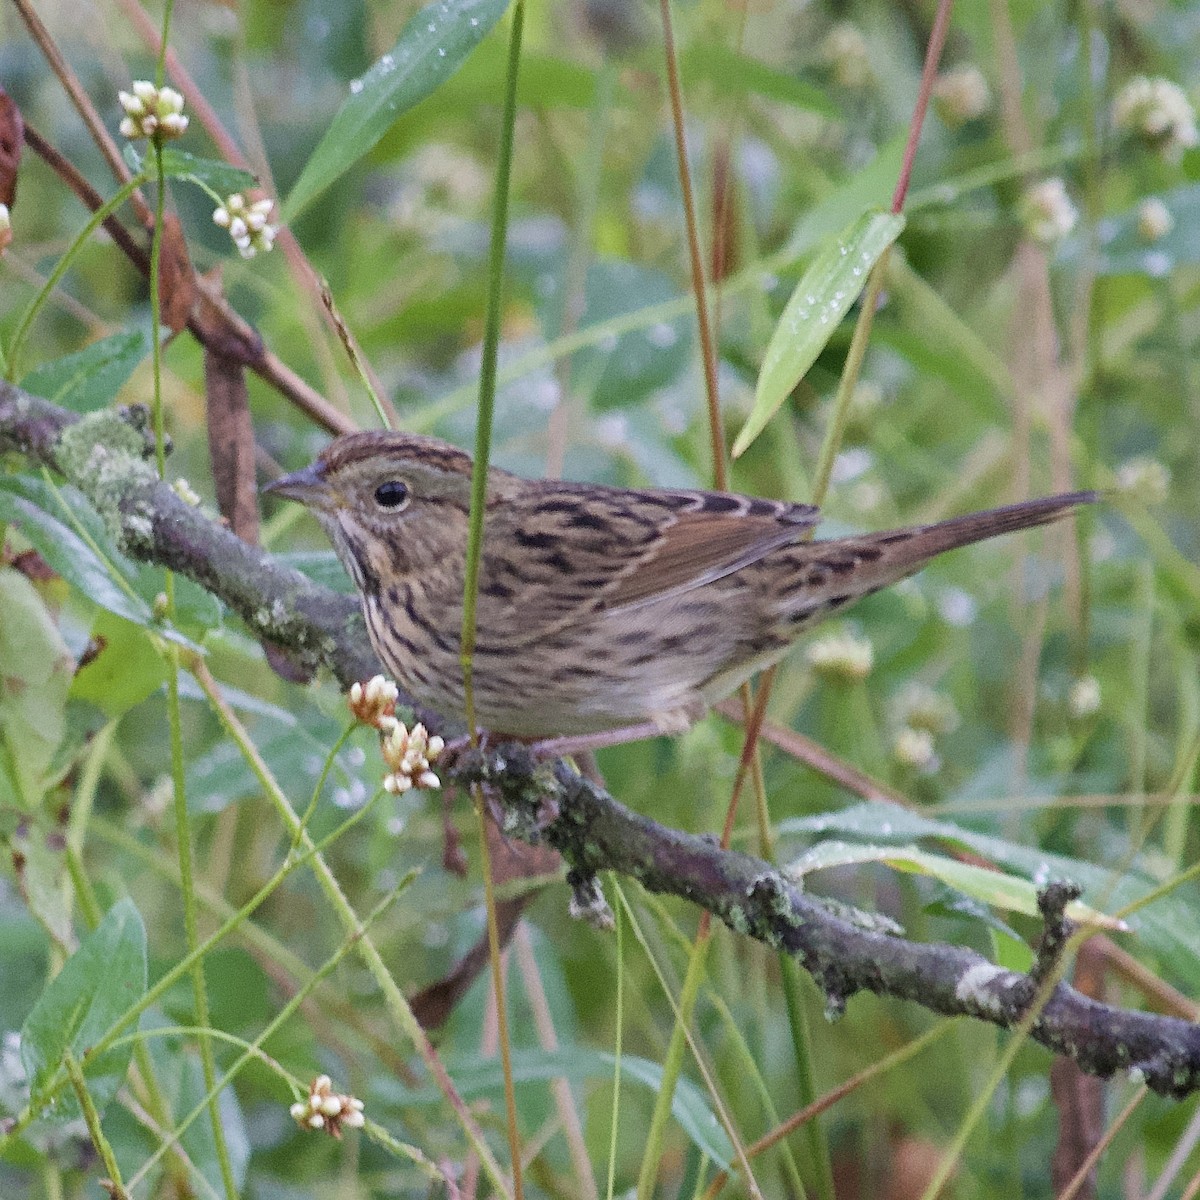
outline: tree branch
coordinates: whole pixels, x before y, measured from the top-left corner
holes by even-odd
[[[453,769],[456,782],[485,782],[501,803],[506,831],[530,842],[546,841],[568,861],[576,895],[590,896],[597,872],[611,869],[631,876],[650,890],[682,897],[710,911],[736,932],[793,954],[821,986],[836,1012],[859,990],[911,1000],[944,1015],[969,1015],[1009,1029],[1019,1024],[1038,988],[1034,978],[1004,970],[972,951],[944,944],[919,944],[847,921],[797,889],[783,873],[760,858],[721,849],[708,838],[680,833],[632,812],[562,762],[537,764],[526,747],[506,745],[464,754]],[[87,496],[127,554],[183,572],[226,602],[258,636],[269,638],[332,670],[344,687],[379,670],[354,600],[319,586],[237,537],[182,501],[145,461],[146,442],[135,412],[110,410],[81,417],[0,381],[0,451],[16,451],[61,473]],[[1200,1026],[1178,1019],[1101,1005],[1060,982],[1032,1027],[1032,1038],[1093,1074],[1108,1076],[1121,1069],[1137,1072],[1154,1091],[1177,1098],[1200,1089]],[[1053,918],[1050,942],[1059,943],[1063,932]],[[1046,910],[1053,917],[1056,897],[1047,895]]]

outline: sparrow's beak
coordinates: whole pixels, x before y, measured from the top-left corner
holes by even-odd
[[[264,493],[272,493],[308,505],[319,504],[321,497],[328,494],[328,487],[324,474],[324,465],[319,460],[302,469],[282,476],[261,488]]]

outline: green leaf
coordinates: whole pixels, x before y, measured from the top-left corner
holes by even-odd
[[[162,163],[164,176],[186,180],[210,188],[223,198],[255,187],[258,183],[257,177],[250,172],[222,161],[202,158],[170,146],[162,151]]]
[[[785,247],[773,259],[780,264],[789,264],[803,259],[822,242],[842,229],[845,223],[845,214],[873,208],[882,209],[888,205],[903,163],[906,135],[900,134],[881,147],[867,165],[848,178],[840,182],[799,219]]]
[[[865,286],[871,268],[904,228],[904,217],[871,209],[860,216],[818,253],[798,283],[782,315],[766,351],[759,377],[753,410],[733,445],[733,456],[743,454],[812,365]]]
[[[703,80],[719,94],[736,96],[751,94],[786,103],[832,118],[838,115],[838,110],[822,90],[796,76],[777,69],[761,61],[739,53],[716,41],[697,41],[690,46],[684,55],[682,73],[688,81]]]
[[[632,408],[681,375],[691,361],[693,320],[686,317],[625,331],[599,345],[579,351],[572,365],[572,378],[581,392],[591,391],[591,403],[598,408]],[[624,260],[608,259],[593,263],[586,272],[584,326],[617,320],[640,308],[673,299],[677,293],[671,278],[657,269]]]
[[[471,51],[496,24],[508,6],[508,0],[441,0],[422,9],[406,26],[392,51],[379,59],[362,78],[351,84],[351,92],[306,164],[285,205],[285,219],[290,220],[378,143],[397,118],[431,93],[459,68]]]
[[[342,725],[316,711],[305,709],[300,716],[277,709],[274,715],[267,713],[254,732],[257,749],[282,788],[290,795],[308,796],[316,783],[331,745],[341,733]],[[189,812],[213,814],[246,797],[261,794],[261,784],[242,753],[229,740],[221,740],[187,764],[187,792]],[[367,755],[376,753],[374,736],[363,727],[336,756],[327,781],[327,793],[336,807],[355,807],[369,799],[371,772]],[[181,684],[181,696],[208,703],[193,686]],[[236,695],[231,701],[239,708],[248,708],[242,701],[254,698]],[[254,705],[261,713],[265,707],[259,702]]]
[[[21,1055],[35,1102],[51,1080],[68,1050],[80,1062],[93,1104],[101,1114],[124,1081],[134,1047],[130,1041],[92,1057],[86,1057],[92,1047],[145,992],[147,975],[146,933],[139,911],[128,897],[115,904],[95,930],[90,933],[42,993],[21,1030]],[[41,1114],[55,1120],[72,1120],[81,1114],[77,1099],[67,1090]]]
[[[7,566],[0,568],[0,803],[32,808],[38,804],[46,785],[48,772],[65,731],[64,713],[74,662],[55,623],[34,586],[23,574]]]
[[[40,481],[12,476],[0,479],[0,520],[13,524],[55,571],[77,590],[103,608],[140,625],[152,624],[151,608],[139,597],[123,590],[99,556],[73,529],[51,515],[37,501],[45,503],[50,499]]]
[[[21,865],[19,875],[22,897],[29,911],[54,940],[68,946],[74,938],[72,889],[63,886],[66,879],[66,846],[59,830],[46,828],[41,822],[24,821],[11,836],[8,845],[15,863],[19,859]]]
[[[200,649],[185,633],[197,638],[221,622],[222,608],[219,599],[182,575],[176,579],[176,628],[154,619],[151,605],[163,586],[163,569],[146,563],[134,563],[114,547],[103,520],[77,489],[68,485],[56,488],[41,479],[21,474],[0,478],[0,520],[11,520],[65,580],[100,606],[183,646]]]
[[[949,858],[911,846],[890,846],[868,843],[848,843],[840,841],[824,841],[810,848],[785,868],[789,875],[800,877],[809,872],[836,866],[876,862],[897,870],[921,874],[941,881],[965,894],[992,906],[1033,916],[1038,915],[1037,887],[1028,879]],[[1123,923],[1077,900],[1066,905],[1065,914],[1071,920],[1110,929],[1127,929]]]
[[[97,651],[87,664],[77,671],[71,685],[70,698],[96,705],[107,717],[118,717],[142,702],[167,680],[167,666],[156,637],[145,629],[109,612],[100,612],[92,625],[91,636]]]
[[[281,564],[290,566],[300,571],[314,582],[347,595],[356,595],[353,582],[335,553],[331,551],[297,551],[275,554],[274,559]]]
[[[515,1052],[511,1058],[515,1084],[544,1083],[557,1077],[578,1083],[594,1080],[612,1080],[614,1059],[611,1054],[573,1044],[553,1051],[525,1050]],[[724,1169],[729,1168],[733,1155],[733,1147],[702,1091],[687,1078],[679,1078],[672,1101],[672,1115],[686,1135],[699,1150]],[[459,1094],[468,1099],[487,1094],[499,1094],[503,1086],[502,1067],[497,1061],[472,1060],[447,1065]],[[659,1064],[637,1056],[623,1056],[621,1060],[622,1082],[633,1081],[657,1092],[662,1086],[662,1069]],[[441,1092],[432,1087],[410,1092],[398,1084],[389,1082],[385,1087],[387,1099],[402,1105],[442,1102]]]
[[[20,385],[25,390],[81,413],[91,412],[107,406],[149,351],[149,341],[141,330],[132,330],[98,340],[82,350],[44,364],[25,375]]]
[[[780,835],[810,837],[815,833],[856,838],[874,842],[910,842],[920,838],[934,838],[969,848],[1003,869],[1023,875],[1040,885],[1054,879],[1072,879],[1084,888],[1083,899],[1109,910],[1118,910],[1155,888],[1157,882],[1131,869],[1120,873],[1108,867],[1019,845],[994,836],[978,833],[946,821],[937,821],[885,802],[866,802],[839,812],[784,821]],[[1190,884],[1163,896],[1128,919],[1129,928],[1160,957],[1161,964],[1192,989],[1200,986],[1200,928],[1195,920],[1196,888]]]

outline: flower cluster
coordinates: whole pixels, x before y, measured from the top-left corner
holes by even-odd
[[[932,734],[928,730],[909,727],[904,727],[893,742],[893,756],[901,766],[929,774],[935,772],[941,764],[936,751]]]
[[[932,94],[936,110],[944,123],[952,129],[956,129],[986,114],[992,106],[992,93],[987,81],[980,69],[973,64],[966,64],[943,72],[935,80]]]
[[[841,22],[829,30],[820,47],[820,55],[831,68],[836,81],[840,86],[848,88],[862,88],[870,79],[872,73],[865,36],[858,27],[849,22]]]
[[[952,701],[946,696],[923,684],[913,682],[907,685],[898,695],[892,705],[894,721],[900,728],[892,744],[892,756],[899,765],[927,774],[937,771],[942,763],[935,747],[935,738],[951,732],[959,723],[959,715]]]
[[[1068,195],[1064,181],[1058,177],[1052,177],[1030,187],[1023,195],[1020,207],[1021,219],[1030,237],[1041,244],[1049,246],[1063,239],[1073,231],[1078,220],[1078,211]]]
[[[1161,77],[1136,76],[1123,86],[1114,99],[1112,110],[1114,128],[1131,132],[1153,147],[1169,161],[1178,161],[1184,150],[1196,146],[1200,140],[1197,129],[1195,112],[1186,94],[1178,84]]]
[[[398,698],[398,690],[395,684],[382,675],[376,675],[365,683],[355,682],[349,691],[348,702],[352,714],[358,721],[386,732],[390,731],[390,726],[385,730],[385,723],[394,721],[395,706]]]
[[[1174,219],[1166,204],[1157,197],[1148,197],[1139,206],[1137,216],[1137,229],[1139,237],[1145,242],[1154,242],[1168,235],[1174,228]]]
[[[392,728],[381,738],[381,749],[390,772],[383,781],[384,789],[396,795],[412,788],[437,789],[442,785],[431,765],[440,755],[444,747],[443,739],[436,735],[430,736],[423,724],[417,723],[410,732],[403,723],[392,717]]]
[[[213,222],[228,231],[241,256],[248,259],[260,252],[265,253],[271,250],[278,232],[278,227],[268,222],[275,202],[269,198],[254,201],[248,204],[241,194],[235,193],[226,198],[223,204],[214,210]]]
[[[488,177],[472,157],[456,147],[441,143],[428,143],[413,153],[402,165],[389,213],[392,222],[403,230],[422,235],[436,237],[447,233],[463,220],[474,218],[488,194]]]
[[[343,1126],[351,1128],[361,1128],[365,1123],[363,1101],[350,1095],[334,1093],[329,1075],[320,1075],[313,1080],[306,1101],[298,1101],[291,1106],[290,1114],[302,1128],[315,1130],[324,1129],[333,1137],[340,1140]]]
[[[1097,713],[1101,707],[1102,697],[1100,685],[1093,675],[1086,675],[1074,680],[1068,694],[1068,708],[1072,717],[1077,720],[1083,720]]]
[[[955,729],[959,722],[959,714],[952,701],[946,696],[923,684],[910,682],[901,692],[895,701],[895,713],[901,723],[915,729],[928,731],[931,735],[944,735]]]
[[[847,632],[827,636],[815,641],[807,647],[806,656],[809,663],[817,673],[830,682],[851,683],[862,681],[870,672],[873,665],[873,647],[869,640],[857,638]]]
[[[143,138],[163,140],[181,137],[188,127],[188,118],[182,115],[184,100],[179,92],[169,87],[158,87],[147,79],[132,82],[132,92],[119,91],[119,102],[125,114],[119,125],[120,134],[131,140]]]
[[[1159,460],[1144,455],[1130,458],[1119,466],[1116,473],[1116,484],[1120,492],[1146,505],[1161,504],[1167,499],[1171,481],[1170,470]]]
[[[381,736],[381,750],[389,771],[382,784],[389,793],[398,794],[413,788],[438,789],[442,785],[431,765],[441,755],[445,742],[440,736],[430,735],[423,724],[418,723],[410,730],[394,716],[398,695],[397,686],[380,674],[363,684],[356,682],[349,690],[348,705],[356,719],[377,729]]]

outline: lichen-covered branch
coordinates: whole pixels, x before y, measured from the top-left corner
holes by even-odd
[[[577,894],[586,895],[598,871],[613,870],[632,876],[650,890],[680,896],[712,912],[734,931],[796,956],[822,987],[835,1011],[860,990],[912,1000],[937,1013],[973,1016],[1010,1029],[1020,1023],[1037,991],[1036,979],[1001,969],[972,951],[943,944],[919,944],[847,921],[803,893],[772,865],[746,854],[720,849],[715,841],[674,831],[633,813],[561,762],[536,763],[524,747],[502,746],[462,756],[454,770],[459,782],[485,782],[500,803],[510,832],[526,840],[547,842],[567,860]],[[146,460],[145,436],[133,414],[109,410],[82,418],[0,381],[0,451],[15,451],[59,471],[89,497],[126,553],[182,572],[223,599],[254,632],[331,669],[344,686],[378,670],[354,600],[321,587],[208,519],[159,481]],[[1106,1076],[1122,1069],[1136,1071],[1159,1093],[1178,1097],[1200,1089],[1200,1027],[1178,1019],[1124,1010],[1094,1002],[1065,984],[1057,985],[1032,1027],[1032,1037],[1094,1074]],[[1051,964],[1063,934],[1054,896],[1046,896],[1050,934],[1039,960]]]
[[[720,848],[715,840],[671,830],[629,810],[562,762],[537,763],[526,746],[502,745],[485,752],[469,751],[455,765],[456,780],[488,784],[501,801],[508,832],[529,840],[543,839],[567,860],[576,884],[585,888],[598,871],[613,870],[633,877],[649,890],[683,897],[709,910],[733,930],[795,956],[825,992],[835,1013],[858,990],[915,1001],[936,1013],[973,1016],[1010,1029],[1019,1024],[1038,991],[1036,979],[1000,968],[972,951],[943,944],[923,944],[862,927],[830,912],[819,900],[805,895],[780,870],[753,856]],[[1058,984],[1033,1025],[1032,1037],[1094,1075],[1108,1076],[1121,1069],[1139,1072],[1152,1089],[1179,1098],[1200,1087],[1200,1026],[1179,1019],[1124,1010],[1093,1001],[1066,984]]]
[[[277,563],[268,553],[247,543],[188,504],[159,479],[146,457],[146,441],[135,412],[108,409],[81,417],[0,380],[0,450],[15,450],[57,471],[78,487],[103,517],[117,545],[132,557],[154,562],[185,574],[220,598],[241,617],[255,634],[292,650],[307,664],[329,666],[345,687],[380,670],[368,642],[356,601],[315,584],[300,572]]]

